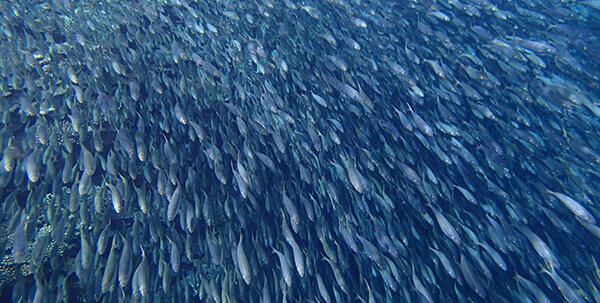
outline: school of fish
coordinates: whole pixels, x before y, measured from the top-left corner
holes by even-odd
[[[600,1],[516,0],[326,0],[134,0],[124,1],[70,0],[0,1],[0,301],[22,302],[600,302],[600,186],[600,12]]]

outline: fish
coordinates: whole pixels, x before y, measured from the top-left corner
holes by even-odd
[[[237,247],[237,260],[240,272],[242,273],[242,276],[246,284],[250,285],[252,278],[252,276],[249,263],[244,250],[242,240],[243,242],[243,237],[244,236],[240,235],[240,239],[238,244]]]
[[[108,242],[109,230],[110,224],[108,224],[101,232],[99,236],[98,237],[96,246],[99,254],[102,255],[105,253],[107,246]]]
[[[418,128],[424,133],[429,136],[433,136],[433,130],[429,124],[422,118],[421,118],[419,114],[413,111],[411,106],[407,104],[408,108],[412,115],[414,121]]]
[[[596,2],[524,1],[510,2],[473,0],[426,2],[261,0],[252,2],[186,0],[89,2],[24,0],[0,2],[1,17],[0,100],[0,225],[0,251],[7,250],[0,264],[0,282],[10,300],[120,301],[135,300],[266,301],[424,301],[449,298],[454,301],[593,301],[600,297],[594,256],[599,254],[597,223],[600,175],[598,82],[600,44],[597,39],[598,11]]]
[[[102,283],[101,287],[102,289],[102,293],[106,293],[109,289],[114,283],[116,279],[117,269],[117,262],[116,241],[116,237],[113,237],[113,241],[111,247],[105,268],[102,277]]]
[[[478,295],[482,298],[486,298],[486,293],[483,287],[475,275],[471,266],[467,261],[465,256],[461,254],[460,261],[461,270],[466,282],[472,289]]]
[[[383,264],[383,259],[380,252],[379,251],[371,242],[365,239],[359,235],[356,236],[363,245],[363,248],[367,256],[371,259],[378,265],[381,267]]]
[[[412,268],[412,277],[413,285],[414,287],[421,296],[426,302],[433,302],[433,300],[430,293],[429,292],[425,287],[420,280],[416,275],[414,267],[414,264],[411,264]]]
[[[133,293],[138,295],[136,297],[142,296],[142,297],[147,295],[149,290],[148,291],[149,282],[148,278],[149,272],[148,265],[144,251],[142,247],[142,255],[143,255],[142,259],[134,272],[133,279],[137,283],[132,283],[132,287],[134,287]]]
[[[279,260],[283,278],[285,282],[288,287],[291,287],[292,283],[292,281],[291,272],[285,256],[274,248],[272,248],[274,254],[277,254]]]
[[[169,254],[170,258],[169,262],[174,273],[178,273],[181,265],[180,252],[179,248],[175,242],[169,238],[168,237],[169,243],[169,248],[170,246]]]
[[[13,242],[11,252],[13,258],[16,263],[23,263],[24,259],[25,259],[28,248],[28,244],[26,236],[25,229],[27,224],[27,220],[21,219],[21,221],[16,227],[13,234]]]
[[[596,221],[592,214],[584,207],[579,203],[568,196],[564,194],[547,190],[548,193],[552,195],[558,199],[574,214],[579,218],[591,224],[596,224]]]
[[[460,246],[462,243],[462,241],[457,231],[456,230],[444,215],[438,210],[434,207],[432,206],[430,207],[440,227],[445,235],[453,241],[456,245]]]
[[[543,259],[554,267],[559,268],[560,264],[558,258],[554,254],[549,246],[536,234],[527,227],[519,227],[520,231],[524,234],[539,255]]]
[[[118,270],[118,279],[120,287],[123,288],[129,283],[129,277],[131,273],[131,261],[132,253],[131,242],[125,237],[119,233],[123,242],[123,248],[121,252],[121,255],[119,259]]]

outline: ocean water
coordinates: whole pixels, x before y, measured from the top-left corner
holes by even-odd
[[[600,153],[599,124],[600,1],[379,1],[351,0],[315,1],[267,0],[245,1],[4,1],[0,3],[0,206],[0,302],[568,302],[600,302],[600,270],[598,266]]]

